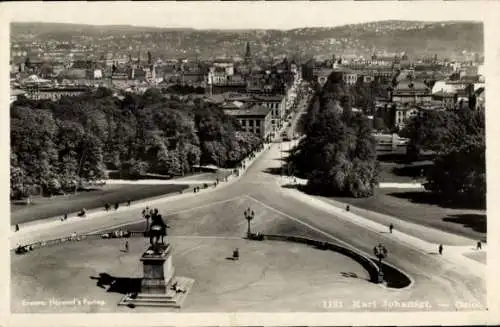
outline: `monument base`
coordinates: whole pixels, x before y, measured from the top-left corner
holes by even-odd
[[[195,280],[184,277],[175,277],[175,270],[172,259],[172,246],[169,244],[156,244],[150,246],[143,254],[140,260],[143,265],[144,276],[141,282],[141,291],[137,293],[126,294],[117,305],[125,305],[130,307],[141,306],[152,306],[180,308]]]
[[[162,294],[158,293],[146,293],[128,294],[123,297],[117,305],[135,307],[137,306],[160,307],[181,308],[182,305],[186,297],[194,283],[194,279],[183,277],[174,277],[166,287],[166,292]],[[178,291],[173,290],[171,286],[175,284]]]

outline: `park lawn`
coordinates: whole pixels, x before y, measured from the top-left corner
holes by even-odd
[[[429,192],[421,190],[395,189],[383,189],[377,188],[374,195],[369,198],[359,198],[333,197],[334,200],[345,203],[368,210],[395,217],[404,220],[476,239],[486,239],[486,210],[448,207],[433,202]]]
[[[117,202],[124,206],[128,200],[135,201],[142,199],[156,197],[171,193],[177,193],[187,188],[187,185],[171,185],[167,184],[147,185],[113,184],[85,191],[82,191],[77,194],[55,196],[51,198],[41,197],[33,198],[32,205],[11,204],[11,224],[18,224],[40,219],[62,216],[66,213],[70,214],[78,211],[84,208],[88,210],[99,208],[103,208],[106,201],[112,205]]]
[[[384,162],[380,162],[379,182],[386,183],[407,183],[422,182],[426,179],[420,176],[419,177],[421,169],[425,169],[425,168],[430,166],[432,162],[424,161],[408,164],[401,164]]]
[[[406,163],[404,160],[405,156],[404,152],[398,151],[393,152],[377,152],[378,160],[380,165],[379,182],[386,183],[406,183],[421,182],[425,180],[421,175],[423,171],[425,177],[425,173],[432,165],[432,160],[422,160],[410,163]]]

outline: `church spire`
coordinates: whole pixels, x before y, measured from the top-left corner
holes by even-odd
[[[245,60],[246,62],[250,62],[252,58],[251,54],[250,45],[250,44],[247,40],[246,47],[245,56]]]

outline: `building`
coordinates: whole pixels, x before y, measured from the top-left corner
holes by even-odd
[[[405,80],[399,82],[395,88],[391,91],[390,96],[391,101],[396,103],[407,104],[418,104],[428,102],[432,100],[431,90],[422,82],[409,80]]]
[[[224,110],[225,114],[229,115],[233,117],[240,123],[242,130],[248,132],[252,133],[258,137],[262,140],[269,141],[273,131],[272,126],[272,109],[256,104],[245,108],[237,109],[228,109]]]
[[[394,125],[400,130],[404,128],[407,122],[415,117],[425,117],[429,111],[433,111],[444,110],[444,108],[438,103],[428,103],[430,104],[415,105],[407,104],[403,105],[399,105],[393,106],[394,120]]]
[[[22,90],[18,89],[11,89],[10,94],[10,103],[12,103],[19,99],[19,97],[25,95],[26,92]]]
[[[432,95],[432,100],[440,102],[441,106],[446,109],[451,110],[455,109],[457,104],[457,93],[455,92],[446,92],[440,91],[433,94]]]
[[[26,98],[33,100],[51,100],[55,101],[65,96],[78,96],[83,94],[89,91],[90,89],[89,87],[81,86],[76,86],[54,87],[44,87],[32,86],[26,88]]]
[[[254,95],[252,101],[261,106],[271,109],[271,125],[273,130],[277,130],[281,127],[286,116],[287,103],[285,95]]]
[[[347,71],[349,72],[345,72],[342,74],[342,78],[345,84],[349,85],[353,85],[356,84],[358,77],[358,73],[351,71]]]

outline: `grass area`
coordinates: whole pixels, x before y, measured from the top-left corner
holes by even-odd
[[[393,182],[394,183],[411,183],[415,181],[420,182],[425,180],[424,176],[426,175],[427,171],[432,165],[432,161],[425,158],[422,160],[410,163],[405,162],[405,156],[404,152],[399,151],[397,152],[378,152],[378,160],[380,164],[380,170],[379,181],[387,183]]]
[[[465,236],[477,239],[484,239],[486,236],[486,211],[478,209],[459,208],[447,206],[436,201],[432,201],[432,194],[424,191],[411,191],[399,189],[377,189],[375,195],[369,198],[349,198],[335,197],[334,199],[341,202],[348,203],[354,206],[399,218],[408,221],[432,227]]]
[[[62,216],[66,213],[73,213],[85,208],[89,210],[97,208],[103,208],[106,202],[113,204],[117,202],[124,205],[127,200],[134,201],[146,198],[154,197],[170,193],[176,193],[188,187],[187,185],[120,185],[114,184],[92,189],[69,195],[55,196],[51,198],[41,197],[33,198],[32,204],[28,206],[19,204],[11,203],[11,224],[18,224],[40,219],[48,218],[58,216]]]
[[[182,180],[190,179],[193,180],[211,180],[215,181],[217,178],[222,179],[230,175],[232,171],[228,170],[219,170],[215,172],[203,172],[203,171],[192,173],[188,173],[181,177],[174,177],[165,175],[148,173],[137,178],[133,178],[129,176],[124,175],[115,170],[109,170],[108,173],[110,179],[135,180],[155,179],[156,180],[174,180],[182,178]]]

